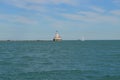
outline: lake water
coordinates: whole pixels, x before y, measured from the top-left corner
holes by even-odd
[[[105,41],[101,41],[97,40],[99,41],[63,41],[59,42],[45,41],[10,41],[12,42],[2,41],[0,43],[0,80],[120,80],[120,41],[114,40]]]

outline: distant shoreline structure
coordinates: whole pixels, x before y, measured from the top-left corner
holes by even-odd
[[[22,41],[31,42],[31,41],[36,42],[45,42],[49,41],[53,42],[53,40],[0,40],[0,42],[17,42],[21,41],[22,43]],[[114,39],[116,40],[84,40],[87,41],[120,41],[119,39]],[[62,40],[65,41],[79,41],[77,40]]]
[[[10,42],[21,41],[38,41],[36,42],[41,41],[53,41],[51,40],[0,40],[0,42],[5,41],[6,42]]]
[[[44,41],[61,41],[62,39],[60,35],[59,36],[58,31],[56,31],[55,36],[53,39],[54,40],[8,40],[10,39],[6,40],[0,40],[0,42],[4,41],[5,42],[9,42],[22,41],[37,41],[35,42]]]
[[[53,41],[62,41],[62,39],[58,32],[59,31],[56,31],[55,36],[53,39]]]

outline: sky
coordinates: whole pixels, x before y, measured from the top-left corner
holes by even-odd
[[[55,34],[56,30],[58,31],[61,36],[63,40],[76,40],[80,39],[84,36],[85,40],[120,40],[120,0],[0,0],[0,40],[52,40]]]

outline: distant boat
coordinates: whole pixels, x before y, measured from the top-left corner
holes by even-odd
[[[53,39],[53,41],[61,41],[62,39],[60,35],[59,36],[58,31],[56,31],[55,36]]]

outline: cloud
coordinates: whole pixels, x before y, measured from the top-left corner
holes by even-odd
[[[32,7],[33,6],[34,9],[35,9],[35,4],[38,7],[39,6],[39,9],[41,6],[44,6],[44,4],[50,4],[50,5],[52,4],[52,5],[59,5],[60,4],[76,5],[77,4],[77,0],[3,0],[3,1],[0,1],[0,2],[6,3],[20,8],[25,8],[26,10],[27,8],[30,9],[29,7]],[[33,5],[34,5],[34,6]],[[31,9],[32,9],[32,8]]]
[[[32,19],[26,18],[28,17],[14,15],[0,14],[0,18],[3,22],[3,20],[9,22],[15,23],[26,24],[37,24],[37,21],[36,21]]]
[[[61,4],[71,5],[75,5],[78,3],[74,0],[75,1],[71,0],[4,0],[0,1],[0,3],[8,4],[16,7],[19,8],[27,10],[38,11],[42,13],[49,13],[50,11],[50,10],[49,6],[54,5],[55,6]],[[55,8],[57,7],[54,7],[51,9]]]
[[[74,1],[76,0],[72,1],[74,0],[22,0],[25,2],[29,3],[42,4],[49,4],[47,3],[52,4],[67,4],[71,5],[77,2]]]
[[[109,13],[112,13],[114,15],[120,16],[120,10],[114,10]]]
[[[120,20],[118,17],[114,16],[107,15],[94,12],[90,11],[89,12],[87,11],[81,11],[75,14],[61,14],[61,16],[63,16],[65,18],[72,20],[74,20],[87,23],[94,24],[98,24],[105,23],[108,24],[106,23],[113,24],[119,24]]]
[[[79,10],[80,6],[78,7],[77,8],[74,13],[71,11],[75,11],[73,10],[71,10],[67,8],[70,11],[62,11],[60,10],[64,8],[54,7],[50,7],[47,5],[57,5],[61,4],[72,5],[72,6],[74,9],[73,5],[75,5],[80,4],[80,3],[82,0],[55,0],[2,0],[4,1],[0,1],[14,6],[15,6],[19,8],[30,10],[41,11],[37,13],[34,14],[38,14],[38,13],[42,16],[37,16],[40,17],[41,17],[45,19],[45,16],[49,16],[55,18],[56,15],[57,17],[58,19],[56,20],[60,19],[58,17],[61,17],[67,19],[68,21],[72,20],[70,21],[79,21],[83,22],[96,24],[97,23],[105,23],[105,22],[109,23],[113,24],[111,23],[116,23],[120,21],[120,20],[118,17],[111,15],[113,16],[107,15],[110,13],[103,14],[107,11],[106,10],[100,7],[95,6],[89,7],[92,5],[89,5],[87,6],[89,10],[87,11],[82,10],[80,11],[76,11]],[[14,16],[12,16],[12,20],[8,19],[10,21],[24,23],[29,24],[33,23],[33,24],[37,23],[36,21],[29,18],[24,17],[20,16],[17,16],[17,18],[14,18]],[[111,13],[115,15],[119,15],[119,11],[112,11]],[[59,24],[65,23],[63,22],[58,21],[57,23],[56,21],[56,25]],[[88,4],[87,1],[88,1],[90,0],[86,0],[84,3],[86,2]],[[42,12],[46,14],[41,15]],[[115,2],[120,0],[114,0]],[[32,16],[35,17],[34,15]],[[9,15],[8,18],[10,17]],[[53,11],[54,10],[56,11]],[[67,13],[68,12],[70,13]]]
[[[97,12],[104,13],[105,11],[105,10],[99,7],[93,6],[89,8],[91,8],[91,9]]]

